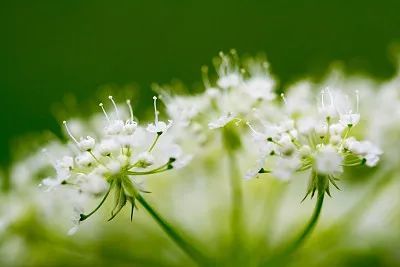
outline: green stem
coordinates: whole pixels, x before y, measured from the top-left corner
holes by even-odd
[[[153,142],[150,147],[149,146],[148,152],[151,152],[154,148],[157,142],[161,135],[162,134],[158,133],[157,134]]]
[[[298,249],[312,232],[319,218],[321,211],[323,203],[325,193],[324,191],[318,192],[318,196],[316,204],[312,216],[304,230],[301,233],[286,249],[283,253],[279,254],[278,256],[266,261],[262,266],[282,266],[289,260],[292,253]]]
[[[172,225],[165,221],[157,211],[153,209],[151,205],[145,200],[141,194],[136,194],[136,198],[147,211],[151,216],[159,225],[170,238],[185,252],[200,266],[210,266],[209,261],[200,251],[195,248],[190,244],[174,229]]]
[[[318,192],[318,196],[314,211],[310,220],[306,227],[300,235],[286,250],[285,254],[288,255],[295,251],[298,247],[299,248],[306,239],[311,233],[315,226],[319,218],[321,211],[323,203],[325,192]]]
[[[93,211],[88,214],[80,214],[80,220],[81,222],[87,219],[95,213],[104,203],[107,198],[113,187],[113,182],[111,182],[108,190],[99,204]]]
[[[242,182],[235,157],[233,153],[229,153],[229,161],[231,173],[230,174],[231,189],[232,207],[231,220],[233,233],[235,237],[240,237],[242,232],[243,222],[243,201]]]

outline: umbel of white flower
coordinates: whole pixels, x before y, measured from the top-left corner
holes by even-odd
[[[338,90],[332,91],[328,88],[321,92],[321,101],[319,106],[307,115],[301,116],[292,116],[284,114],[278,123],[266,120],[262,121],[263,130],[255,130],[251,123],[247,123],[252,131],[253,138],[259,145],[261,153],[256,168],[248,171],[245,178],[250,178],[263,173],[270,173],[275,177],[286,180],[290,178],[296,172],[311,170],[310,179],[305,198],[309,195],[314,196],[315,192],[330,194],[330,184],[338,189],[337,181],[342,173],[344,167],[351,167],[365,165],[372,167],[377,164],[382,151],[369,141],[359,141],[350,136],[353,128],[360,122],[360,116],[358,109],[359,101],[358,92],[355,93],[355,110],[349,99],[349,96]],[[287,102],[284,95],[282,95],[284,106]]]
[[[104,203],[110,194],[113,193],[115,202],[109,220],[113,219],[127,203],[131,203],[131,220],[135,206],[135,201],[138,197],[140,192],[145,192],[138,183],[136,177],[164,172],[178,166],[182,166],[182,153],[180,148],[175,144],[159,142],[161,138],[171,126],[172,121],[165,122],[159,120],[159,113],[157,109],[157,97],[154,97],[154,104],[155,120],[144,128],[135,121],[130,101],[127,101],[130,117],[123,119],[119,109],[112,96],[109,97],[114,109],[114,113],[108,113],[101,102],[100,106],[104,114],[105,127],[99,131],[98,136],[88,136],[77,139],[65,120],[63,123],[67,132],[73,142],[71,149],[72,156],[66,156],[55,161],[56,177],[47,178],[42,183],[50,188],[57,186],[71,186],[83,191],[89,186],[105,185],[104,195],[99,205],[92,212],[85,214],[80,212],[77,220],[77,224],[93,215]]]

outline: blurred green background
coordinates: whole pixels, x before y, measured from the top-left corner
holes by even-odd
[[[150,83],[155,82],[165,83],[177,78],[191,86],[200,80],[200,65],[207,64],[221,50],[236,48],[240,54],[266,52],[274,73],[278,76],[282,86],[295,79],[308,75],[320,77],[333,61],[341,60],[347,72],[366,72],[377,78],[386,78],[395,72],[390,50],[400,39],[400,1],[224,1],[91,1],[9,1],[3,2],[0,11],[1,38],[0,45],[0,128],[0,162],[5,165],[10,159],[11,151],[10,140],[26,133],[48,129],[58,131],[58,123],[50,111],[54,103],[61,102],[66,94],[71,93],[81,102],[94,98],[99,87],[108,84],[123,86],[134,82],[140,90],[140,101],[151,94]]]

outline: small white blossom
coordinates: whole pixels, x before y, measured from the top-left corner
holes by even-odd
[[[301,163],[300,159],[296,156],[292,156],[294,157],[279,157],[275,162],[274,167],[271,173],[273,176],[279,179],[284,180],[286,181],[290,179],[297,170],[297,169],[301,167]]]
[[[162,121],[159,121],[158,116],[159,112],[157,109],[157,103],[156,105],[157,97],[155,96],[153,97],[154,103],[154,107],[155,119],[154,123],[148,124],[147,128],[146,128],[148,132],[153,133],[161,134],[167,131],[172,125],[172,121],[170,120],[169,119],[168,124]]]
[[[315,167],[318,173],[328,175],[335,175],[339,174],[343,172],[342,161],[343,163],[343,158],[337,151],[333,146],[329,145],[325,146],[322,146],[314,156],[315,158]]]
[[[235,114],[231,113],[227,113],[229,114],[226,114],[213,121],[211,121],[208,125],[209,129],[215,129],[224,127],[227,124],[235,119]]]

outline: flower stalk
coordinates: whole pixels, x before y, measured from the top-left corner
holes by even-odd
[[[209,261],[206,256],[205,256],[196,248],[186,240],[178,232],[172,225],[162,218],[160,214],[145,200],[141,194],[137,194],[136,199],[146,210],[162,229],[181,249],[200,266],[209,266]]]
[[[239,172],[235,155],[231,151],[229,154],[230,175],[231,197],[231,223],[233,238],[233,252],[236,253],[236,250],[239,250],[242,242],[242,237],[244,229],[243,214],[243,199],[242,180]]]
[[[306,226],[299,236],[296,238],[292,244],[288,246],[288,247],[285,251],[285,255],[289,255],[299,248],[305,241],[310,234],[311,234],[317,223],[322,209],[325,194],[324,190],[323,192],[318,192],[318,195],[315,207],[311,218]]]
[[[289,260],[292,253],[302,246],[302,245],[307,239],[313,231],[317,223],[320,216],[324,200],[325,191],[318,191],[317,201],[316,202],[313,213],[308,223],[304,229],[296,239],[281,253],[277,256],[264,262],[263,266],[282,266]]]

